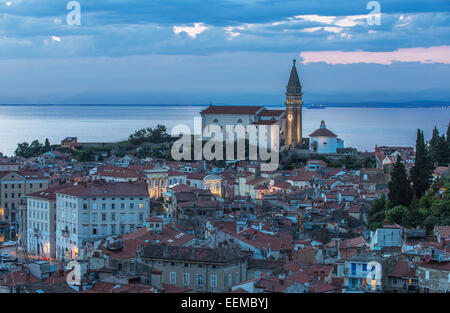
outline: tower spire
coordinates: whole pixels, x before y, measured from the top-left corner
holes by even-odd
[[[290,75],[287,87],[287,90],[286,94],[292,95],[297,94],[301,94],[301,86],[300,82],[296,68],[296,59],[293,59],[293,64]]]

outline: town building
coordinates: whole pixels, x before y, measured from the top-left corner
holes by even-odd
[[[167,284],[174,285],[178,287],[186,287],[191,289],[195,292],[226,292],[231,291],[231,287],[246,280],[248,263],[251,253],[232,248],[215,248],[178,247],[161,244],[159,245],[146,245],[140,255],[141,261],[156,270],[162,271],[162,280],[163,284]]]
[[[141,183],[109,182],[111,183],[98,182],[84,183],[56,191],[56,203],[57,207],[56,224],[56,252],[58,258],[73,258],[86,243],[113,235],[117,235],[135,231],[144,225],[145,219],[150,215],[150,202],[146,185]]]
[[[344,141],[336,137],[338,136],[328,129],[327,129],[324,121],[321,121],[320,128],[315,131],[309,135],[310,141],[310,150],[319,154],[337,153],[337,148],[344,148]]]

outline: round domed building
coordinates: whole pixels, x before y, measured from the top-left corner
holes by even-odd
[[[310,149],[312,152],[316,152],[320,154],[332,153],[336,153],[338,148],[343,148],[344,144],[343,140],[339,139],[333,132],[326,128],[325,122],[322,119],[320,126],[321,127],[309,135],[310,141]]]

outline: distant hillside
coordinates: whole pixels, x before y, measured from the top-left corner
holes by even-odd
[[[450,101],[425,101],[394,102],[366,102],[344,103],[320,103],[327,107],[357,107],[378,108],[415,108],[420,107],[424,108],[431,107],[450,107]]]

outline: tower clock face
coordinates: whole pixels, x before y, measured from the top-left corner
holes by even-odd
[[[291,121],[293,120],[293,115],[292,114],[288,114],[288,120]]]

